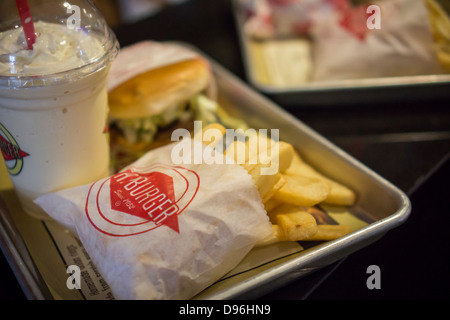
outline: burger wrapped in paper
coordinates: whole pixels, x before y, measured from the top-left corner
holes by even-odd
[[[172,149],[183,140],[150,151],[133,164],[122,171],[95,183],[45,195],[37,199],[36,203],[58,222],[73,232],[80,240],[101,274],[110,286],[116,299],[189,299],[219,279],[236,266],[257,243],[272,234],[272,228],[258,192],[249,174],[239,164],[202,163],[178,165],[172,162]],[[202,145],[203,153],[214,155],[214,150],[207,146]],[[193,142],[191,156],[195,152]]]

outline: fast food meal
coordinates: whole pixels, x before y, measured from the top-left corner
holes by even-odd
[[[270,245],[283,241],[325,241],[335,239],[352,231],[350,226],[322,223],[315,217],[314,206],[327,199],[327,195],[315,187],[316,180],[328,185],[328,195],[332,187],[329,178],[308,178],[315,183],[304,183],[302,166],[292,165],[294,157],[300,162],[298,155],[288,143],[272,141],[266,145],[270,160],[280,158],[278,170],[271,174],[262,174],[261,169],[271,165],[257,155],[258,161],[253,164],[251,153],[243,164],[226,160],[229,148],[223,153],[219,153],[220,140],[211,138],[207,133],[211,128],[220,134],[227,132],[222,125],[215,123],[206,127],[191,139],[185,139],[152,150],[116,174],[91,184],[47,194],[37,199],[36,203],[58,222],[70,230],[78,237],[94,263],[118,299],[189,299],[218,280],[237,265],[253,248]],[[183,153],[183,164],[174,163],[173,151],[187,140],[190,152]],[[282,191],[289,173],[292,178],[292,189],[305,191],[300,193]],[[200,153],[208,156],[203,163],[195,163],[196,142],[200,143]],[[337,202],[351,204],[347,193],[345,199]],[[223,159],[218,164],[210,159]],[[351,195],[351,190],[341,186]],[[255,139],[268,139],[260,136]]]
[[[241,138],[231,141],[226,138],[228,128],[237,125],[247,127],[241,120],[223,116],[216,110],[222,110],[216,100],[195,92],[204,82],[190,93],[195,95],[194,110],[198,111],[196,103],[205,99],[209,118],[194,123],[194,135],[156,147],[149,141],[142,149],[151,149],[110,176],[86,185],[47,194],[37,199],[36,203],[52,217],[78,237],[94,263],[118,299],[186,299],[191,298],[232,270],[254,248],[290,241],[326,241],[335,239],[352,231],[351,226],[329,223],[319,217],[316,206],[326,202],[350,207],[356,200],[356,195],[351,189],[323,175],[307,164],[291,144],[266,135],[261,131],[246,130]],[[130,89],[140,86],[139,78],[129,75],[125,86],[115,85],[118,101],[140,101],[133,95],[146,96],[147,85],[138,90]],[[174,72],[180,67],[179,63],[203,64],[202,60],[190,58],[166,64]],[[158,67],[147,73],[142,73],[145,84],[151,73],[163,72]],[[134,117],[133,108],[144,110],[146,105],[129,104],[130,112]],[[196,123],[207,124],[197,131]]]

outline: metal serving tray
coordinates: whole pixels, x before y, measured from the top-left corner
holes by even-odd
[[[377,105],[382,107],[384,103],[403,101],[416,101],[420,99],[432,98],[437,99],[450,98],[450,74],[435,74],[408,76],[386,77],[309,82],[296,86],[278,86],[261,83],[256,75],[255,63],[250,53],[250,43],[248,37],[243,33],[244,13],[239,10],[239,0],[233,0],[234,16],[246,78],[250,85],[276,102],[287,107],[339,107],[353,106],[364,107]]]
[[[364,223],[349,234],[334,241],[304,244],[294,243],[280,243],[253,250],[238,267],[216,283],[198,295],[193,299],[226,299],[255,298],[338,260],[375,241],[407,219],[411,209],[409,199],[403,192],[334,145],[300,121],[249,87],[215,62],[211,61],[217,81],[220,102],[231,114],[242,117],[252,128],[279,129],[281,139],[291,143],[300,153],[304,159],[328,176],[349,186],[357,193],[358,199],[356,205],[348,209],[349,214]],[[28,216],[21,210],[11,184],[4,168],[0,166],[0,241],[1,247],[9,262],[28,299],[112,299],[113,295],[93,264],[79,241],[71,234],[53,221],[41,221]],[[83,280],[88,285],[83,285],[81,290],[70,290],[67,285],[69,275],[66,271],[67,266],[73,264],[82,265]]]

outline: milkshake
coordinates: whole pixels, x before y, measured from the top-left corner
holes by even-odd
[[[110,64],[117,54],[118,44],[113,33],[106,27],[103,33],[89,32],[81,25],[77,28],[68,27],[68,24],[35,20],[36,40],[32,50],[27,49],[23,32],[21,26],[0,32],[0,147],[8,171],[24,210],[35,218],[44,219],[48,217],[33,203],[34,199],[43,194],[92,182],[109,175],[109,140],[107,126],[108,113],[107,90],[107,78]],[[102,22],[102,18],[97,15],[97,21]]]

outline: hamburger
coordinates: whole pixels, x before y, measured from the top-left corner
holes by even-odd
[[[120,169],[138,158],[149,150],[171,142],[171,133],[177,128],[181,127],[191,130],[195,120],[202,120],[205,125],[216,121],[227,127],[242,127],[242,123],[238,120],[230,117],[219,105],[216,101],[215,92],[215,83],[210,64],[206,59],[185,49],[176,45],[152,42],[148,41],[123,49],[114,63],[110,74],[109,101],[109,128],[113,165],[116,169]]]

